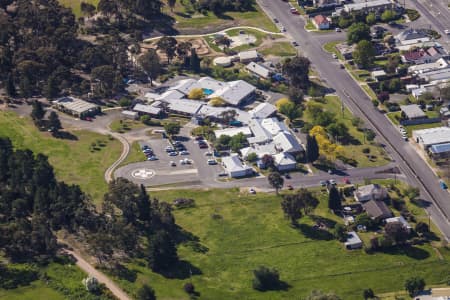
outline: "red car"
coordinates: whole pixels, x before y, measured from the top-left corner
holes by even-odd
[[[293,8],[290,9],[292,10],[290,10],[292,14],[299,15],[299,11],[298,13],[297,9]]]
[[[208,145],[205,143],[199,143],[199,148],[202,149],[208,148]]]

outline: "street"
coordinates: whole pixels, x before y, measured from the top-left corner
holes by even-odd
[[[400,134],[387,120],[384,115],[374,108],[368,96],[345,70],[340,69],[331,55],[323,50],[323,42],[315,35],[304,31],[304,21],[301,17],[290,14],[288,3],[268,0],[259,0],[258,3],[270,18],[275,17],[282,21],[289,35],[299,43],[301,52],[311,60],[313,66],[330,87],[334,89],[353,113],[365,120],[368,126],[375,130],[378,136],[377,140],[384,145],[387,152],[394,160],[403,174],[405,174],[410,185],[417,186],[421,189],[421,195],[424,200],[431,201],[432,205],[427,208],[428,213],[447,239],[450,240],[450,224],[448,220],[450,216],[450,194],[440,188],[438,179],[434,173],[407,142],[403,141]]]

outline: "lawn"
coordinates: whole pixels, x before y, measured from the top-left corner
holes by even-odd
[[[436,254],[429,245],[416,247],[403,253],[399,252],[368,254],[361,250],[348,251],[326,231],[320,233],[312,228],[314,216],[301,219],[298,228],[292,228],[284,217],[280,208],[280,198],[272,194],[260,193],[253,195],[241,193],[236,189],[199,191],[193,190],[176,190],[160,192],[152,192],[151,196],[170,202],[177,197],[194,198],[197,207],[174,211],[177,222],[180,226],[197,237],[208,252],[196,252],[192,246],[182,244],[179,248],[179,254],[184,263],[184,272],[180,271],[177,278],[170,279],[150,271],[143,262],[136,261],[129,264],[130,268],[137,272],[137,279],[133,282],[115,278],[123,288],[132,294],[144,283],[150,284],[156,291],[158,299],[188,299],[182,288],[184,283],[191,281],[202,299],[297,299],[306,295],[313,289],[320,289],[326,291],[334,291],[344,299],[361,299],[363,289],[370,287],[377,293],[384,293],[403,289],[404,278],[417,275],[423,276],[428,284],[437,284],[442,282],[449,272],[448,256],[444,256],[444,260],[439,260]],[[286,290],[261,293],[251,289],[252,270],[261,265],[277,268],[281,278],[288,286]],[[326,194],[320,193],[320,205],[315,214],[327,219],[331,223],[342,221],[327,211]]]
[[[3,300],[62,300],[66,299],[64,296],[46,285],[43,281],[38,280],[38,281],[33,282],[30,286],[20,287],[16,289],[10,290],[6,290],[0,289],[0,299]]]
[[[432,128],[437,127],[441,127],[442,125],[442,123],[438,122],[436,123],[423,124],[415,125],[405,126],[408,136],[411,137],[412,133],[412,131],[416,130]]]
[[[88,3],[97,6],[99,0],[58,0],[62,5],[66,7],[71,8],[74,14],[77,18],[81,16],[82,16],[81,7],[80,8],[81,2],[83,2]]]
[[[91,195],[94,202],[100,203],[104,194],[107,190],[107,185],[104,179],[104,171],[119,157],[122,150],[122,146],[120,142],[110,137],[87,131],[75,131],[71,132],[78,140],[72,140],[56,139],[46,132],[39,132],[29,118],[22,118],[11,112],[0,111],[0,137],[8,137],[12,140],[15,147],[20,148],[28,148],[37,153],[42,153],[48,156],[50,162],[54,168],[57,178],[67,183],[80,185],[83,191]]]
[[[314,31],[317,30],[317,29],[313,23],[311,19],[309,19],[306,24],[305,27],[306,30]]]
[[[371,99],[372,100],[377,99],[377,97],[375,93],[372,89],[371,87],[366,84],[361,84],[362,89],[368,94]]]
[[[224,15],[218,16],[209,11],[202,14],[193,9],[191,1],[187,0],[181,0],[176,3],[173,14],[167,6],[163,7],[164,12],[176,20],[175,28],[182,32],[198,32],[196,33],[215,32],[229,27],[240,26],[252,26],[274,32],[279,32],[278,28],[273,23],[255,3],[253,11],[241,12],[226,12]]]
[[[130,151],[126,158],[118,167],[124,166],[132,163],[145,161],[146,159],[146,157],[142,151],[140,146],[138,142],[133,142],[130,148]]]
[[[266,56],[270,55],[282,57],[294,56],[297,54],[297,50],[288,42],[275,42],[269,47],[261,50],[260,53]]]
[[[352,123],[353,115],[347,108],[344,108],[344,113],[342,113],[340,99],[336,96],[325,96],[326,102],[324,103],[315,102],[325,110],[329,111],[335,114],[337,121],[344,123],[349,129],[349,133],[356,141],[356,143],[348,145],[344,145],[344,149],[343,153],[345,157],[355,159],[358,163],[357,167],[368,167],[384,165],[389,163],[389,159],[383,149],[365,140],[363,131],[358,131]],[[302,118],[306,122],[311,123],[312,119],[308,112],[306,110]],[[364,148],[370,148],[370,155],[367,155],[362,152]]]
[[[391,112],[386,114],[386,115],[393,124],[398,125],[399,125],[399,119],[398,121],[397,117],[400,118],[401,116],[401,112],[399,111],[395,112]]]
[[[339,59],[343,60],[343,58],[340,52],[336,49],[336,45],[337,45],[344,42],[342,41],[333,41],[331,42],[325,43],[323,47],[326,52],[333,53],[337,55]]]
[[[133,129],[137,129],[147,127],[143,123],[136,120],[126,119],[117,119],[112,122],[109,126],[110,127],[112,131],[122,133],[129,131]]]

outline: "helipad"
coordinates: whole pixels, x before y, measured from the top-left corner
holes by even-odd
[[[154,176],[155,175],[155,171],[154,170],[143,168],[145,169],[137,169],[133,171],[132,170],[131,176],[137,179],[141,179],[143,180],[148,179]]]

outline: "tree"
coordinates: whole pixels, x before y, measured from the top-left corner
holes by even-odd
[[[289,86],[288,93],[289,99],[295,103],[296,104],[300,104],[303,102],[304,98],[304,93],[302,89],[297,88],[293,86]]]
[[[97,8],[93,5],[89,3],[83,2],[82,1],[80,5],[81,13],[82,11],[84,15],[85,14],[89,16],[92,16],[94,13],[96,9]]]
[[[137,291],[137,300],[156,300],[155,291],[149,285],[145,284]]]
[[[416,294],[424,289],[426,284],[425,283],[424,279],[420,277],[411,277],[406,280],[404,285],[405,289],[409,294],[413,298]]]
[[[13,97],[17,96],[17,92],[15,86],[14,79],[11,73],[9,73],[7,77],[6,83],[6,87],[5,87],[7,95],[11,97]]]
[[[368,288],[363,291],[363,296],[364,300],[367,300],[375,298],[375,295],[372,289]]]
[[[280,188],[281,189],[283,187],[284,181],[283,177],[277,172],[271,172],[268,176],[268,181],[270,185],[275,189],[277,196]]]
[[[147,251],[147,261],[149,266],[153,271],[158,272],[167,269],[178,261],[177,250],[176,246],[171,236],[167,232],[163,230],[159,230],[148,239],[149,244]]]
[[[46,85],[44,86],[43,93],[46,98],[51,99],[52,99],[58,96],[59,92],[58,82],[57,81],[56,76],[52,75],[48,77]]]
[[[187,59],[191,49],[192,49],[192,45],[191,43],[186,41],[187,42],[182,42],[178,43],[176,50],[177,55],[183,62],[185,66],[188,66],[188,62],[189,62]],[[173,0],[168,0],[171,1],[175,1]]]
[[[366,22],[368,25],[372,25],[375,24],[376,20],[376,16],[375,13],[371,12],[366,16]]]
[[[41,122],[45,115],[45,111],[41,102],[37,100],[35,100],[32,105],[31,118],[36,122]]]
[[[204,96],[204,92],[202,88],[194,88],[190,90],[188,96],[189,99],[194,99],[199,100],[203,98]]]
[[[394,78],[389,81],[389,85],[388,88],[390,92],[396,92],[400,90],[401,88],[401,82],[399,78]]]
[[[328,207],[332,210],[340,210],[341,208],[341,198],[340,194],[338,190],[335,186],[332,186],[329,191]]]
[[[29,77],[23,76],[20,80],[19,84],[20,92],[21,97],[26,98],[30,97],[31,96],[33,91],[32,88]]]
[[[220,97],[215,97],[208,101],[208,105],[215,107],[219,107],[226,106],[226,102]],[[230,111],[225,111],[221,113],[221,114],[229,112]],[[228,123],[230,122],[226,122],[224,123]]]
[[[399,55],[392,55],[388,57],[388,61],[385,67],[386,71],[388,74],[392,74],[396,72],[398,66],[399,66],[401,59]]]
[[[279,109],[280,111],[280,107],[291,102],[288,98],[280,98],[280,99],[276,101],[275,105],[278,111]]]
[[[164,51],[167,57],[167,64],[169,64],[171,59],[175,56],[176,50],[177,41],[174,37],[164,36],[158,40],[157,45],[158,49]]]
[[[176,1],[177,0],[167,0],[168,6],[169,6],[172,13],[173,13],[173,8],[175,7]]]
[[[200,60],[196,52],[195,48],[192,48],[191,51],[190,60],[189,65],[191,70],[197,73],[200,72]]]
[[[381,20],[384,22],[389,22],[395,20],[397,18],[396,13],[392,10],[386,10],[382,13],[381,18]]]
[[[415,227],[415,231],[420,234],[425,234],[430,232],[430,230],[428,224],[427,224],[423,222],[418,222]]]
[[[363,23],[359,22],[360,23],[354,23],[348,28],[347,35],[347,41],[349,45],[354,44],[364,40],[370,41],[371,38],[370,33],[370,27],[367,25]]]
[[[48,121],[48,126],[52,131],[53,132],[57,132],[61,129],[62,129],[61,123],[59,118],[56,112],[52,111],[49,116]]]
[[[287,117],[289,120],[291,122],[296,119],[302,116],[302,111],[300,107],[293,102],[290,101],[280,106],[279,107],[279,112]]]
[[[306,143],[306,158],[307,162],[312,163],[318,159],[319,155],[319,149],[315,136],[310,136],[312,135],[307,134]]]
[[[186,283],[183,287],[184,291],[190,295],[194,295],[195,293],[195,286],[190,282]]]
[[[258,158],[257,154],[253,152],[251,154],[250,152],[247,156],[247,161],[251,162],[255,162]]]
[[[408,238],[409,234],[407,230],[404,225],[400,222],[390,222],[392,223],[387,223],[385,227],[385,236],[386,236],[391,239],[397,244],[403,244]]]
[[[254,276],[253,281],[253,288],[257,290],[262,291],[277,289],[280,284],[280,280],[278,271],[275,269],[271,269],[267,267],[263,266],[260,266],[260,267],[254,270],[253,273]]]
[[[150,84],[152,85],[153,79],[157,77],[161,72],[161,65],[159,59],[159,57],[154,49],[150,49],[138,58],[138,62],[144,71],[147,76],[150,80]]]
[[[338,223],[338,224],[335,225],[334,230],[334,234],[335,238],[341,242],[345,242],[347,239],[347,232],[344,225]]]
[[[344,143],[346,142],[349,136],[349,130],[347,126],[343,123],[341,122],[336,122],[338,123],[333,123],[328,126],[327,127],[327,131],[329,135],[333,138],[335,142],[340,141]]]
[[[169,122],[164,124],[164,128],[166,132],[169,136],[177,135],[180,131],[181,127],[179,123],[175,122]]]
[[[302,217],[302,209],[305,216],[311,211],[318,206],[319,202],[307,189],[301,187],[296,193],[292,195],[288,195],[284,196],[281,205],[283,211],[286,217],[290,219],[292,225],[296,224],[298,219]]]
[[[309,72],[310,62],[308,58],[301,56],[295,56],[297,57],[287,59],[283,64],[282,69],[283,72],[290,80],[291,85],[297,88],[304,90],[308,88],[310,84],[309,77]]]
[[[269,155],[270,154],[265,154],[261,159],[261,161],[264,167],[272,170],[273,169],[275,168],[274,162],[275,163],[273,156]]]
[[[418,197],[420,196],[420,189],[416,187],[411,187],[411,186],[407,188],[404,193],[410,200],[414,200]]]
[[[375,57],[375,50],[371,42],[366,40],[362,40],[358,42],[358,43],[355,50],[352,55],[355,62],[363,68],[367,69],[368,68],[372,65]]]

